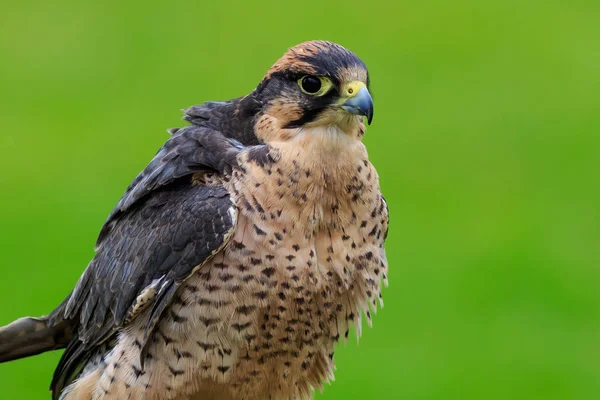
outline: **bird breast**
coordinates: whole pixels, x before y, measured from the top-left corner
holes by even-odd
[[[368,320],[381,302],[381,282],[386,280],[387,264],[383,244],[387,229],[387,208],[379,190],[376,171],[368,161],[361,142],[345,144],[345,151],[332,154],[312,148],[310,143],[268,147],[269,155],[258,161],[248,154],[240,156],[240,168],[234,171],[227,185],[238,211],[235,229],[227,246],[184,283],[151,338],[143,372],[139,366],[139,354],[129,350],[137,349],[145,328],[134,323],[121,337],[113,353],[119,360],[108,364],[106,378],[138,383],[115,393],[116,398],[127,398],[128,391],[142,386],[145,399],[188,399],[200,393],[214,393],[211,398],[257,400],[266,399],[309,399],[314,388],[333,377],[335,345],[348,336],[352,325],[360,335],[361,318],[365,315]],[[166,375],[169,379],[168,392],[158,390]],[[126,368],[114,365],[132,365]]]

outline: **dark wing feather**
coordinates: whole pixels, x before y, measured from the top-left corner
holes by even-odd
[[[205,127],[189,126],[176,131],[170,139],[162,146],[146,168],[133,180],[116,206],[109,215],[101,231],[96,246],[97,250],[120,215],[127,211],[130,207],[153,191],[170,183],[179,178],[198,172],[210,170],[227,173],[231,164],[235,162],[235,157],[242,145],[235,140],[226,138],[218,132]]]
[[[185,114],[184,119],[193,124],[199,126],[204,126],[219,131],[225,136],[236,140],[245,145],[258,145],[260,142],[255,133],[254,126],[256,118],[263,106],[263,103],[259,101],[253,92],[253,94],[225,102],[208,102],[188,108],[184,110]]]
[[[56,370],[52,386],[55,396],[76,376],[83,363],[97,348],[113,336],[116,330],[132,318],[143,316],[148,335],[183,281],[224,246],[233,230],[236,212],[226,189],[220,186],[209,186],[194,184],[190,175],[199,171],[210,171],[225,175],[230,173],[241,145],[234,141],[206,128],[191,126],[177,131],[160,150],[144,171],[133,181],[103,227],[97,246],[97,254],[84,272],[72,293],[50,316],[54,323],[64,320],[76,321],[78,337],[71,341]],[[148,288],[156,289],[156,294],[147,311],[138,315],[134,311],[137,297]]]

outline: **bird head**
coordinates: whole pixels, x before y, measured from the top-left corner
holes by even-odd
[[[335,131],[353,137],[361,138],[365,130],[363,116],[370,125],[373,115],[373,103],[369,90],[369,78],[366,66],[354,53],[337,44],[326,41],[309,41],[290,48],[269,70],[252,95],[263,104],[262,111],[258,116],[255,126],[257,134],[264,142],[289,140],[298,134],[314,128],[329,132]]]

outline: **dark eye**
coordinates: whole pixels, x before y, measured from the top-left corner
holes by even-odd
[[[304,91],[309,94],[314,94],[318,92],[321,88],[321,80],[315,77],[311,76],[306,76],[302,78],[301,82],[301,86]]]
[[[322,96],[328,93],[332,89],[333,85],[332,81],[328,78],[323,76],[312,76],[308,75],[300,78],[297,82],[302,92],[309,95],[314,96]]]

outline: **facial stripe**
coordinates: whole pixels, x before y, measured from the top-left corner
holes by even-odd
[[[300,118],[289,122],[288,124],[284,125],[284,129],[288,129],[297,128],[315,120],[324,110],[322,107],[317,109],[305,109],[304,112]]]

